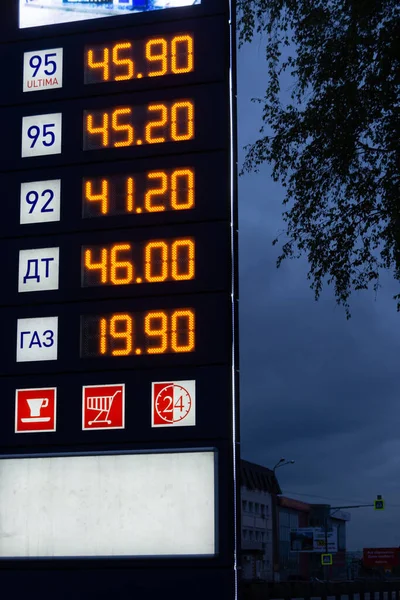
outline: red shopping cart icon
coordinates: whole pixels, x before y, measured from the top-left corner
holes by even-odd
[[[82,430],[97,429],[119,429],[124,428],[125,396],[125,388],[124,384],[112,384],[114,385],[88,386],[83,386],[83,406],[82,410],[83,418]]]

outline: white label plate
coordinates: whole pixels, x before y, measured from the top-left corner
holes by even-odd
[[[17,362],[27,362],[53,360],[57,360],[58,332],[58,316],[53,317],[45,317],[18,319],[17,324],[17,353],[16,358]]]
[[[19,255],[19,279],[18,292],[28,292],[59,289],[59,247],[52,248],[42,248],[36,249],[20,250]]]
[[[22,136],[21,155],[23,158],[28,157],[59,154],[61,153],[62,129],[62,113],[56,113],[52,114],[46,114],[23,117],[22,122]]]
[[[25,224],[60,221],[61,179],[53,180],[21,183],[20,200],[20,224]]]
[[[23,92],[31,92],[58,88],[62,88],[63,68],[63,48],[56,48],[54,49],[24,52],[23,75]]]

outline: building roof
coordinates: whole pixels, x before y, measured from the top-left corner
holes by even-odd
[[[266,467],[250,462],[241,459],[240,475],[241,479],[240,484],[251,490],[258,490],[267,492],[273,494],[281,494],[282,492],[277,479],[273,471]]]
[[[310,504],[304,502],[299,500],[280,496],[278,499],[278,504],[282,507],[289,508],[297,511],[304,512],[309,512],[311,508]]]

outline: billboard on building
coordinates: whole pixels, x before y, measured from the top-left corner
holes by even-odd
[[[292,529],[290,532],[290,548],[292,552],[308,552],[335,553],[338,551],[337,542],[337,531],[335,528],[332,530],[327,532],[327,545],[326,542],[325,530],[321,528],[316,528],[308,527],[306,528],[302,528]]]
[[[334,527],[332,530],[327,532],[327,548],[326,545],[326,540],[325,533],[324,529],[319,528],[315,528],[314,533],[314,552],[320,552],[325,553],[326,551],[329,553],[334,553],[338,552],[337,535],[337,529]]]
[[[19,28],[34,27],[99,18],[124,15],[130,12],[134,13],[199,4],[202,0],[19,0]]]
[[[400,548],[363,548],[363,562],[365,566],[370,567],[392,567],[396,566],[400,564]]]
[[[290,550],[293,552],[314,552],[314,528],[297,528],[290,531]]]

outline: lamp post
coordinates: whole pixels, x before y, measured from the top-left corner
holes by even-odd
[[[279,570],[279,553],[278,549],[279,539],[278,522],[277,499],[277,495],[274,493],[272,506],[273,510],[273,575],[274,581],[278,580]],[[279,461],[275,465],[272,470],[275,477],[276,469],[290,464],[294,464],[296,462],[293,460],[287,460],[282,456]]]
[[[274,475],[276,470],[276,469],[284,466],[290,464],[294,464],[295,462],[295,460],[291,460],[287,461],[283,456],[276,464],[273,468]]]
[[[328,554],[329,553],[328,534],[328,521],[334,514],[343,509],[355,508],[372,507],[376,510],[384,510],[385,503],[381,495],[377,495],[377,497],[372,504],[347,505],[343,506],[330,506],[328,511],[325,516],[324,521],[325,545],[325,553]],[[328,580],[329,570],[329,566],[327,566],[325,579]]]

